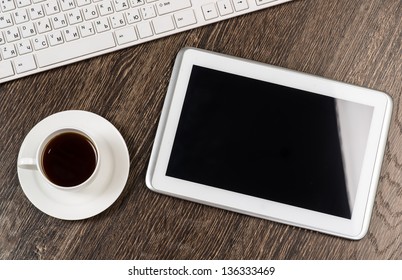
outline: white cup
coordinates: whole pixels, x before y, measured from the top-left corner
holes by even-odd
[[[41,177],[50,185],[56,188],[64,190],[73,190],[87,186],[92,182],[100,166],[100,155],[98,147],[93,138],[86,132],[81,129],[75,128],[67,127],[56,130],[44,137],[37,149],[35,158],[23,157],[18,160],[18,167],[21,168],[34,170],[38,171]]]

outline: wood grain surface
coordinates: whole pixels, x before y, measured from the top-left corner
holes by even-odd
[[[402,113],[401,109],[402,77],[402,4],[400,0],[331,1],[299,0],[116,52],[0,85],[0,259],[402,259]],[[192,46],[289,68],[386,92],[394,99],[394,111],[370,227],[367,236],[359,241],[352,241],[206,206],[154,193],[145,187],[145,174],[157,125],[176,53],[184,46]],[[19,184],[16,166],[17,155],[23,139],[35,124],[51,114],[70,109],[87,110],[103,116],[116,126],[126,140],[131,158],[130,175],[123,193],[111,207],[95,217],[80,221],[64,221],[53,218],[37,210],[25,196]]]

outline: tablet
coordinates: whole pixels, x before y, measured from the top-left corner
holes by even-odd
[[[392,110],[392,100],[385,93],[282,68],[198,49],[184,48],[177,56],[160,119],[146,177],[146,185],[153,191],[249,215],[352,239],[361,239],[367,231],[373,206]]]

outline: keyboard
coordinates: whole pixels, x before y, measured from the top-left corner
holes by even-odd
[[[0,0],[0,83],[12,80],[118,50],[188,30],[280,4],[292,0]]]

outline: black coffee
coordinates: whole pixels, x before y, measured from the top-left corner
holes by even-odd
[[[96,167],[97,161],[97,152],[92,142],[88,138],[81,134],[73,132],[68,132],[58,135],[50,140],[43,151],[42,162],[42,167],[45,174],[51,182],[57,185],[65,187],[71,187],[76,186],[86,181],[93,173]]]

